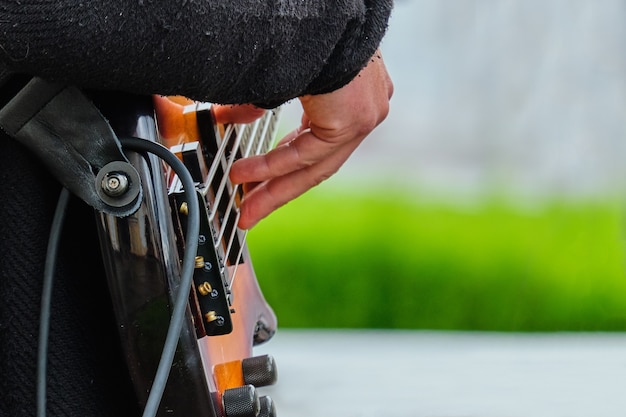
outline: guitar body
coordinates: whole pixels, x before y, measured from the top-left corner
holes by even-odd
[[[274,416],[274,411],[270,398],[257,396],[255,387],[273,383],[277,377],[272,357],[253,357],[253,346],[270,339],[276,329],[276,317],[261,293],[245,242],[245,232],[237,229],[239,187],[228,182],[228,171],[234,160],[240,157],[269,150],[276,121],[273,112],[252,125],[217,125],[210,105],[171,98],[126,96],[99,94],[94,100],[119,137],[137,137],[161,143],[172,149],[187,166],[197,184],[197,195],[201,203],[201,226],[193,287],[189,291],[189,305],[174,361],[160,405],[158,416],[230,417],[241,416]],[[173,299],[179,287],[186,220],[185,201],[176,177],[154,156],[131,152],[125,153],[139,174],[143,189],[143,200],[138,212],[124,218],[98,213],[98,227],[108,280],[128,367],[140,402],[145,405],[152,385],[169,325]]]

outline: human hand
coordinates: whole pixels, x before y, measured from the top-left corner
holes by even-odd
[[[328,94],[304,96],[299,99],[303,108],[303,114],[301,126],[284,137],[276,148],[266,154],[246,158],[235,162],[230,173],[231,180],[237,184],[244,184],[245,194],[240,206],[240,218],[238,224],[240,228],[249,229],[273,211],[317,185],[335,173],[369,133],[385,119],[389,110],[389,101],[393,92],[393,85],[381,56],[378,52],[356,78],[344,87]]]

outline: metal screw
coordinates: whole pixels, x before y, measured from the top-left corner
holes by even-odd
[[[129,182],[128,178],[124,173],[118,172],[110,173],[103,178],[101,186],[104,193],[111,197],[118,197],[124,194],[128,190],[129,186]]]

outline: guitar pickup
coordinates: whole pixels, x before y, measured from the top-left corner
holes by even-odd
[[[200,142],[197,141],[193,142],[188,142],[170,147],[170,151],[176,155],[183,163],[189,171],[193,179],[197,183],[204,183],[208,175],[209,170],[207,166],[202,152],[202,148]]]

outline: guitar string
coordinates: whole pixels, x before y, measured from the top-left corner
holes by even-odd
[[[255,143],[258,144],[253,154],[258,155],[264,151],[264,148],[269,149],[269,145],[272,140],[272,134],[268,135],[268,130],[271,126],[274,119],[274,115],[270,114],[264,119],[263,127],[260,134],[257,134],[258,125],[255,128],[250,135],[249,141],[243,156],[249,156],[252,148]],[[236,184],[235,189],[228,203],[228,206],[226,210],[228,217],[234,210],[235,214],[235,225],[241,216],[241,212],[238,207],[234,204],[237,196],[237,192],[240,185]],[[236,231],[234,228],[229,241],[232,242]],[[230,246],[228,251],[230,253]]]
[[[279,111],[281,109],[277,109],[275,113],[273,113],[269,116],[259,137],[255,139],[258,142],[255,151],[255,155],[256,155],[266,152],[270,149],[275,137]],[[231,281],[227,290],[231,291],[237,276],[237,272],[243,252],[245,247],[248,234],[248,230],[244,230],[237,258],[232,274]],[[236,214],[236,222],[240,217],[240,211],[237,207]],[[236,228],[232,233],[236,235]],[[251,144],[255,141],[251,140]],[[268,130],[270,131],[268,135]]]
[[[214,178],[221,163],[221,159],[224,154],[226,150],[227,144],[227,140],[222,140],[222,142],[217,144],[218,148],[215,155],[207,175],[208,180],[205,189],[201,191],[205,198],[210,190],[210,180]],[[223,137],[227,138],[231,137],[232,131],[236,128],[232,125],[228,125],[225,130]]]
[[[234,209],[233,208],[240,186],[240,184],[235,184],[232,188],[231,195],[225,211],[224,219],[222,220],[222,224],[227,224],[232,211],[236,212],[235,222],[238,222],[240,216],[240,212],[238,208]],[[257,137],[258,123],[254,125],[248,135],[249,138],[258,138],[261,142],[265,138],[264,133],[267,133],[267,127],[270,122],[270,118],[266,118],[264,121],[264,125],[259,135]],[[249,156],[252,147],[255,141],[250,139],[247,144],[242,156],[245,157]],[[222,239],[225,228],[223,226],[218,238],[218,242]],[[231,237],[229,238],[229,242],[233,241],[234,233],[231,233]],[[232,167],[232,164],[228,166],[226,171],[229,172]],[[226,253],[230,253],[229,247],[227,249]],[[258,156],[258,153],[254,154]],[[233,229],[234,232],[237,229]]]
[[[276,114],[270,113],[264,120],[264,124],[260,134],[256,135],[256,128],[250,136],[250,139],[244,155],[248,156],[252,147],[256,141],[257,145],[253,155],[260,155],[264,150],[268,150],[273,139],[273,134],[268,135],[268,130],[276,120]],[[235,211],[236,215],[234,222],[237,223],[241,215],[241,213],[238,207],[233,207],[236,197],[236,189],[229,202],[227,210],[228,215],[230,215],[231,211]],[[236,259],[237,259],[236,265],[230,285],[229,290],[236,276],[236,270],[242,255],[247,236],[247,230],[246,230],[241,240],[240,249]],[[227,252],[230,253],[231,247],[237,232],[237,228],[234,228],[231,235]]]
[[[228,173],[234,162],[236,157],[237,152],[235,151],[239,148],[241,141],[243,137],[243,133],[246,129],[244,128],[239,131],[235,137],[234,143],[231,147],[233,150],[228,157],[229,158],[222,161],[225,163],[224,170],[224,174],[216,191],[214,199],[215,201],[214,206],[216,207],[220,201],[225,189],[228,182]],[[212,210],[209,217],[209,221],[213,221],[218,211],[217,208],[216,210]],[[259,121],[257,120],[253,125],[258,126]],[[212,179],[211,177],[208,178]]]
[[[217,167],[222,166],[224,173],[214,197],[208,220],[213,221],[219,210],[222,198],[228,194],[224,192],[229,185],[230,196],[222,219],[220,219],[219,230],[214,240],[214,247],[217,251],[222,247],[225,260],[230,257],[234,242],[240,230],[236,226],[241,214],[235,203],[239,190],[240,184],[231,185],[228,181],[228,175],[237,155],[234,151],[227,157],[224,149],[228,148],[233,136],[235,136],[234,143],[229,147],[234,150],[243,147],[242,157],[250,156],[253,146],[257,144],[252,154],[257,155],[270,149],[274,136],[277,124],[278,110],[266,112],[263,117],[248,125],[241,124],[236,126],[236,136],[229,129],[225,132],[222,142],[218,144],[219,148],[216,156],[211,166],[210,173],[217,174]],[[247,238],[247,231],[241,231],[239,250],[235,259],[233,268],[228,285],[228,290],[232,288],[240,261],[242,257]],[[234,225],[227,240],[224,236],[232,212],[235,212]],[[207,185],[203,192],[204,196],[208,194],[213,177],[209,175]],[[224,264],[221,271],[224,272],[226,265]],[[259,127],[263,125],[259,134]]]
[[[223,173],[223,177],[218,187],[221,189],[224,185],[229,173],[231,167],[234,162],[234,158],[225,159],[225,150],[228,146],[230,140],[233,136],[231,131],[235,130],[236,134],[236,146],[241,142],[245,131],[245,125],[241,125],[240,131],[236,132],[236,128],[232,125],[229,125],[222,138],[216,137],[218,141],[221,139],[221,143],[217,143],[218,147],[218,151],[211,165],[207,178],[205,187],[201,192],[206,199],[212,188],[211,185],[219,167],[222,166]],[[223,191],[219,191],[214,194],[209,210],[209,221],[212,222],[219,211],[218,209]],[[214,248],[219,250],[221,239],[223,235],[226,223],[224,219],[220,222],[221,228],[214,240]],[[231,193],[236,196],[235,192]],[[234,191],[238,189],[234,187]]]
[[[228,182],[228,175],[234,162],[236,156],[236,152],[232,152],[230,156],[229,160],[225,161],[224,174],[223,178],[221,180],[218,191],[215,195],[215,201],[214,206],[217,207],[221,201],[224,191]],[[261,120],[257,120],[251,128],[251,132],[248,132],[248,126],[243,126],[238,133],[236,140],[233,146],[233,149],[238,149],[243,141],[244,136],[253,137],[255,136]],[[242,152],[242,156],[245,157],[249,156],[251,140],[249,140],[245,150]],[[236,196],[236,192],[239,188],[239,184],[235,184],[232,188],[231,193],[231,200]],[[209,217],[209,221],[213,221],[218,210],[213,210]],[[225,215],[229,214],[228,208]],[[221,223],[226,223],[225,218]],[[219,240],[221,238],[221,234],[218,239]],[[231,204],[229,200],[229,205]]]

